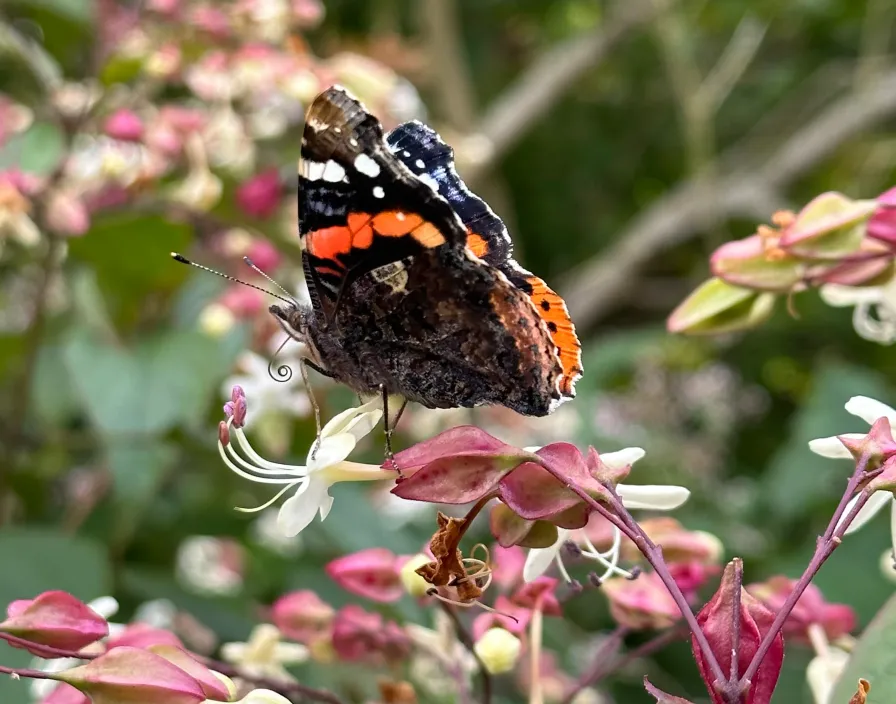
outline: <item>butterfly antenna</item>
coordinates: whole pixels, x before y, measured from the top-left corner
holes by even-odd
[[[257,266],[248,256],[244,256],[243,261],[254,271],[266,279],[278,289],[287,297],[292,301],[294,305],[298,305],[298,303],[290,293],[280,284]]]
[[[261,287],[223,273],[192,261],[180,254],[175,252],[171,252],[171,257],[176,261],[199,269],[218,276],[232,282],[238,283],[260,291],[292,306],[298,305],[292,297],[286,298]]]

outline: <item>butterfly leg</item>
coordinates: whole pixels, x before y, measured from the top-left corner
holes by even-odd
[[[407,405],[407,398],[403,401],[393,422],[389,423],[388,394],[384,385],[380,385],[380,390],[382,395],[384,428],[385,434],[385,458],[387,463],[401,475],[400,469],[394,461],[394,455],[391,442],[393,433]]]
[[[315,420],[316,434],[315,440],[311,452],[311,458],[314,459],[321,442],[321,435],[322,429],[320,415],[320,409],[309,381],[308,372],[309,367],[319,372],[325,373],[318,366],[304,358],[300,358],[300,369],[302,377],[313,411]]]

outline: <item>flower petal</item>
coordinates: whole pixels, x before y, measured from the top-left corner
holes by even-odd
[[[822,299],[827,305],[834,307],[847,307],[865,303],[877,303],[883,298],[882,288],[878,286],[864,286],[856,287],[837,284],[828,284],[821,287],[819,292]]]
[[[691,493],[687,488],[671,485],[635,485],[619,484],[616,488],[623,501],[624,506],[629,509],[641,509],[670,510],[678,507],[687,501]]]
[[[307,460],[309,474],[319,470],[339,463],[345,460],[354,448],[357,442],[356,438],[351,433],[341,433],[327,437],[321,436],[320,444],[313,445]]]
[[[329,498],[327,494],[327,483],[320,481],[316,481],[312,477],[296,491],[296,493],[284,502],[280,509],[277,522],[280,529],[287,537],[294,537],[309,525],[325,500]]]
[[[854,396],[844,405],[848,412],[861,418],[871,425],[881,417],[885,417],[890,421],[891,425],[896,425],[896,410],[881,402],[864,396]]]
[[[379,412],[381,415],[381,399],[376,397],[362,405],[348,409],[338,414],[325,424],[321,431],[321,437],[324,438],[347,432],[357,417],[369,413]]]
[[[859,512],[845,533],[850,534],[859,530],[872,519],[885,506],[893,499],[893,495],[885,491],[880,491],[873,494]],[[859,497],[857,495],[848,503],[841,519],[841,523],[848,516]]]
[[[600,453],[600,459],[602,463],[611,469],[617,469],[629,465],[644,457],[646,453],[644,449],[637,447],[629,447],[618,451],[606,453]]]
[[[843,444],[837,435],[832,437],[820,438],[809,441],[808,445],[810,450],[814,453],[827,458],[838,459],[854,459],[849,450]],[[841,436],[851,439],[860,440],[865,437],[865,434],[857,433],[846,433]]]
[[[534,548],[529,550],[523,568],[523,580],[528,583],[533,581],[544,574],[557,556],[564,543],[567,539],[569,531],[559,528],[557,541],[552,546],[545,548]]]

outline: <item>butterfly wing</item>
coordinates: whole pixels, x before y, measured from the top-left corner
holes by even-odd
[[[456,172],[453,151],[434,130],[419,122],[413,121],[398,126],[387,135],[387,144],[392,153],[420,180],[449,203],[464,224],[467,247],[479,258],[500,270],[514,286],[526,293],[546,327],[556,347],[563,373],[560,382],[560,392],[570,398],[575,395],[575,382],[582,375],[581,346],[563,299],[541,279],[519,265],[513,258],[513,244],[505,225],[486,203],[469,189]]]

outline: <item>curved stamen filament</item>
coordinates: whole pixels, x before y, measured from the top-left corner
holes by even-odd
[[[277,501],[287,492],[296,486],[301,484],[308,480],[298,480],[285,486],[272,498],[259,506],[253,508],[235,507],[235,510],[245,513],[253,513],[261,511],[269,507]]]
[[[303,475],[307,473],[307,468],[303,466],[291,465],[272,462],[261,457],[251,446],[241,428],[235,428],[234,434],[241,448],[250,460],[256,464],[260,472],[264,473],[262,469],[279,471],[279,472],[296,475],[300,470]]]

